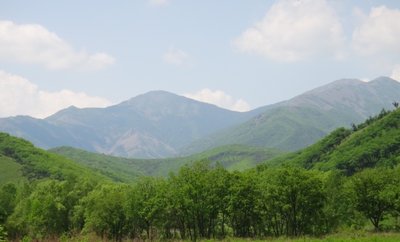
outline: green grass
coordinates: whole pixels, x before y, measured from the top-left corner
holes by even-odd
[[[254,239],[232,238],[227,238],[221,241],[233,242],[237,242],[260,241],[283,242],[400,242],[400,233],[366,233],[360,232],[358,233],[335,234],[324,236],[320,238],[307,237],[289,238],[274,238]],[[219,241],[217,240],[200,240],[203,241]]]
[[[0,155],[0,186],[3,184],[10,182],[15,183],[19,181],[24,180],[21,169],[22,167],[20,164],[16,163],[13,159]]]
[[[210,239],[212,240],[198,240],[205,242],[216,242],[220,241],[227,242],[248,242],[252,241],[259,242],[263,241],[278,242],[400,242],[400,233],[379,233],[357,232],[353,233],[343,233],[335,234],[324,236],[320,238],[307,237],[289,238],[265,238],[261,239],[241,238],[226,238],[222,240]],[[88,234],[86,235],[81,235],[74,237],[70,237],[64,236],[58,240],[64,242],[72,242],[106,241],[108,240],[103,240],[99,237],[93,234]],[[122,240],[125,241],[131,241],[129,240]]]

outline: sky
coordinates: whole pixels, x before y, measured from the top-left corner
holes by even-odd
[[[400,0],[237,0],[202,1],[184,0],[125,0],[115,1],[93,0],[78,1],[74,0],[40,0],[34,1],[0,0],[0,117],[23,115],[43,118],[71,105],[79,107],[103,107],[115,104],[152,90],[164,90],[235,111],[244,111],[285,100],[338,79],[353,78],[368,81],[380,76],[388,76],[400,81]]]

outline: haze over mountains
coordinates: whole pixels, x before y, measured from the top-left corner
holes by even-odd
[[[81,109],[73,107],[62,110],[51,116],[42,120],[24,116],[0,119],[0,130],[25,138],[43,148],[51,148],[59,146],[70,146],[103,153],[129,157],[146,158],[155,158],[178,155],[180,149],[197,139],[201,138],[223,128],[240,123],[250,118],[253,114],[252,112],[244,113],[229,111],[210,104],[203,103],[167,92],[161,91],[153,91],[136,97],[116,105],[105,108],[87,108]]]
[[[242,113],[226,110],[210,104],[203,103],[163,91],[154,91],[141,95],[119,104],[105,108],[87,108],[81,109],[74,107],[67,108],[45,119],[36,119],[25,116],[20,116],[0,119],[0,130],[29,140],[40,147],[47,148],[62,146],[70,146],[92,151],[120,156],[142,158],[161,158],[194,153],[222,145],[237,144],[277,148],[283,150],[296,150],[313,143],[337,127],[360,122],[369,116],[377,113],[383,108],[391,108],[393,101],[400,100],[400,83],[384,76],[368,82],[351,79],[340,80],[315,89],[283,102]]]
[[[343,126],[348,127],[353,123],[357,123],[361,122],[370,116],[376,115],[383,108],[389,109],[393,107],[392,102],[400,100],[400,83],[388,77],[379,77],[369,82],[365,82],[354,79],[344,79],[335,81],[329,84],[309,91],[293,98],[287,101],[264,107],[265,111],[246,122],[224,130],[198,141],[193,143],[185,149],[188,154],[199,152],[214,147],[233,143],[276,148],[283,150],[292,151],[303,148],[314,143],[334,129]]]

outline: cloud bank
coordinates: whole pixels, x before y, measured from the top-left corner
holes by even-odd
[[[212,104],[229,110],[242,112],[250,110],[250,106],[247,102],[242,99],[235,99],[229,95],[223,92],[224,91],[216,90],[214,91],[207,88],[206,88],[194,93],[187,93],[182,96],[184,96],[195,100]]]
[[[400,82],[400,65],[396,65],[393,70],[391,74],[391,78]]]
[[[234,45],[240,50],[244,52],[257,54],[276,61],[291,62],[298,61],[321,55],[334,55],[337,59],[341,57],[345,39],[340,21],[333,8],[329,6],[326,0],[280,0],[271,6],[262,20],[246,30],[234,41]]]
[[[0,21],[0,61],[34,64],[40,65],[50,69],[68,69],[91,70],[96,70],[101,69],[113,64],[115,61],[113,57],[107,54],[102,52],[91,54],[83,50],[77,51],[65,41],[55,34],[42,26],[37,24],[19,24],[9,21]]]
[[[62,109],[73,105],[79,107],[103,107],[111,105],[111,102],[103,98],[90,96],[82,92],[75,92],[68,90],[62,90],[55,92],[49,92],[44,90],[40,90],[37,86],[26,79],[22,77],[4,72],[5,71],[0,70],[0,117],[5,117],[19,115],[27,115],[38,118],[44,118]]]
[[[187,53],[185,51],[171,47],[172,48],[169,48],[167,52],[164,53],[163,58],[164,62],[165,62],[172,65],[180,66],[184,65],[187,61],[189,57]]]
[[[159,7],[167,5],[169,2],[169,0],[149,0],[147,1],[151,4],[150,5],[157,7]]]
[[[400,55],[400,46],[399,42],[400,36],[400,10],[396,9],[390,9],[385,6],[371,8],[370,14],[366,16],[361,12],[361,20],[359,24],[355,29],[352,36],[352,43],[355,50],[359,54],[364,56],[369,55],[380,55],[382,54],[391,55],[395,54],[398,58]]]

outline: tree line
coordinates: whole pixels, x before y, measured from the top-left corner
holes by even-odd
[[[331,171],[325,172],[294,167],[271,168],[264,166],[242,172],[229,172],[219,165],[211,166],[202,161],[185,167],[165,178],[144,177],[134,184],[108,183],[101,183],[71,176],[63,180],[47,179],[29,183],[3,185],[0,190],[0,240],[6,236],[12,239],[25,237],[34,239],[55,238],[92,233],[104,239],[111,239],[117,241],[136,238],[145,239],[176,239],[195,240],[203,238],[246,237],[253,238],[308,235],[315,236],[334,232],[344,227],[361,228],[370,225],[376,230],[389,229],[398,229],[398,219],[400,211],[400,168],[381,168],[367,169],[350,177],[344,175],[339,171]]]

